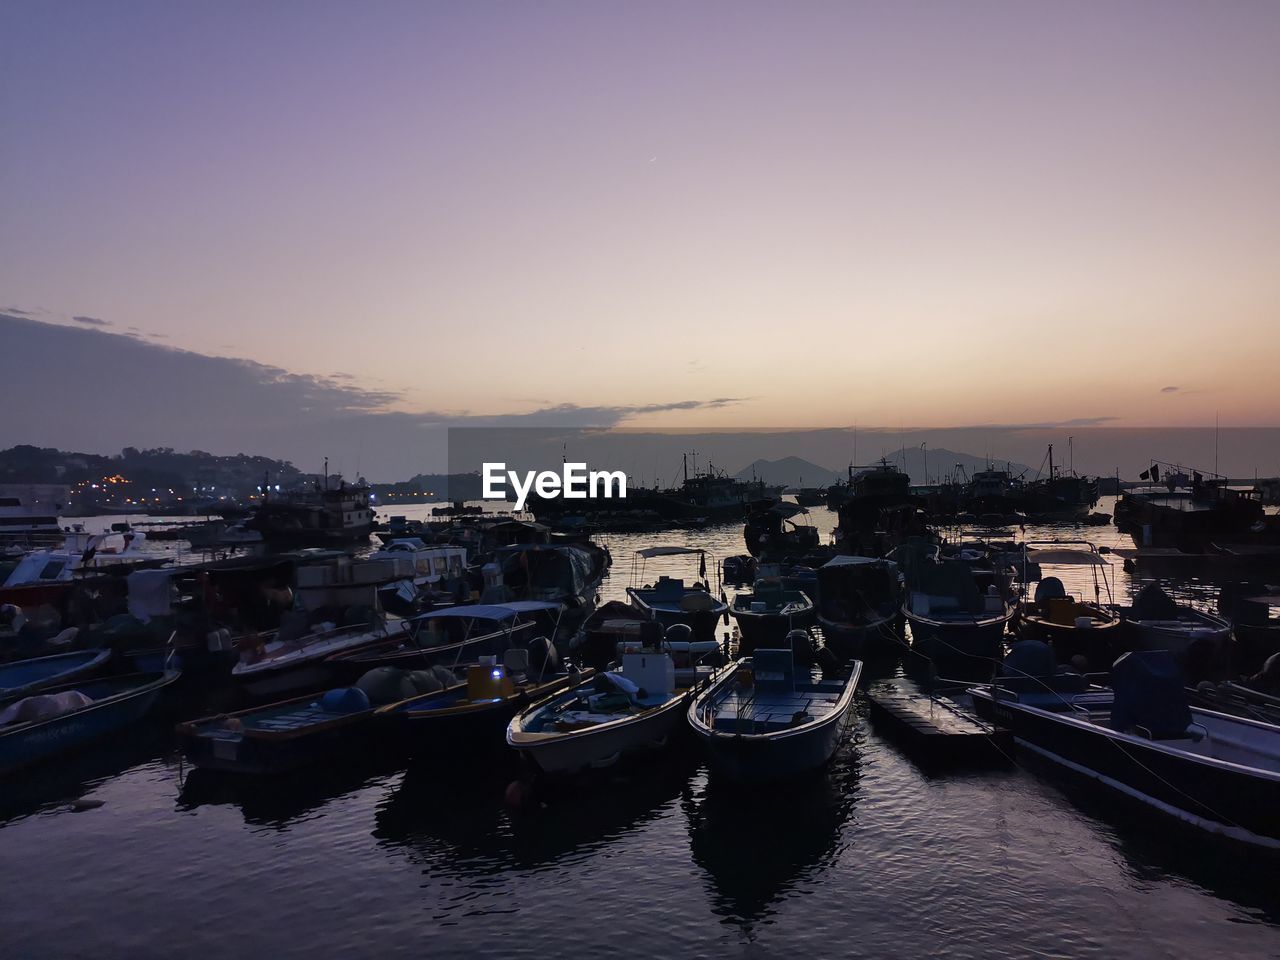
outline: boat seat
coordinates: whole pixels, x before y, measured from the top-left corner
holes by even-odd
[[[52,646],[67,646],[74,642],[79,633],[79,628],[72,626],[61,631],[46,642]]]

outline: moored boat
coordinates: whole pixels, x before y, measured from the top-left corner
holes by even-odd
[[[715,676],[709,668],[692,667],[678,677],[672,657],[667,653],[652,651],[624,654],[621,670],[599,674],[518,713],[507,726],[506,743],[520,752],[545,774],[566,774],[612,764],[628,753],[665,746],[669,738],[683,726],[686,707],[697,684]]]
[[[949,661],[975,670],[999,660],[1003,653],[1005,633],[1016,612],[1016,606],[1004,589],[1004,572],[996,569],[993,560],[969,557],[977,551],[961,551],[955,559],[914,558],[909,565],[908,595],[903,612],[911,631],[913,652],[937,661]]]
[[[698,548],[678,546],[659,546],[637,551],[636,557],[643,561],[658,557],[686,555],[699,557],[699,575],[705,579],[687,586],[683,579],[662,576],[652,585],[628,587],[626,592],[631,603],[646,618],[662,623],[664,629],[676,624],[686,624],[692,631],[695,639],[701,641],[714,640],[717,622],[728,613],[728,603],[712,595],[706,579],[706,553]],[[633,564],[633,583],[637,581],[636,570]]]
[[[979,716],[1011,729],[1017,745],[1204,831],[1255,846],[1280,850],[1280,727],[1210,710],[1190,708],[1185,700],[1181,673],[1175,660],[1166,651],[1139,651],[1123,655],[1113,666],[1113,688],[1067,692],[1036,685],[1011,690],[1001,682],[973,687],[968,691]]]
[[[179,678],[177,670],[156,674],[138,674],[92,679],[42,690],[9,702],[0,711],[0,775],[53,758],[112,736],[143,717],[151,710],[164,689]]]
[[[79,681],[104,670],[111,657],[111,650],[88,649],[12,662],[0,665],[0,700],[7,700],[26,695],[41,689]]]
[[[405,629],[392,636],[364,646],[337,652],[328,658],[327,665],[338,679],[353,682],[369,670],[380,666],[413,669],[440,664],[447,666],[476,661],[480,656],[497,655],[514,646],[530,647],[536,636],[552,633],[551,629],[541,629],[536,616],[558,614],[561,606],[555,602],[532,601],[513,601],[505,604],[466,605],[435,610],[404,621]]]
[[[334,677],[334,668],[326,661],[337,653],[349,652],[397,638],[407,630],[407,620],[394,620],[337,627],[309,634],[294,640],[271,640],[259,647],[244,647],[241,652],[241,659],[231,670],[232,679],[249,695],[260,698],[274,697],[327,686]]]
[[[807,628],[815,622],[814,604],[806,594],[800,591],[783,589],[779,580],[759,579],[754,584],[753,591],[738,594],[734,599],[729,611],[740,632],[738,656],[749,655],[756,647],[778,647],[792,629]]]
[[[392,752],[399,747],[375,719],[377,710],[414,692],[462,688],[453,673],[437,671],[400,671],[380,670],[353,686],[333,689],[259,707],[185,722],[175,729],[185,756],[198,767],[235,773],[258,775],[281,774],[334,758],[339,751]]]
[[[1158,584],[1152,583],[1142,588],[1135,597],[1132,606],[1122,611],[1128,634],[1126,643],[1136,650],[1166,650],[1173,654],[1190,680],[1224,679],[1229,668],[1231,629],[1230,624],[1222,618],[1174,601]]]
[[[797,776],[823,766],[833,756],[845,731],[863,664],[855,660],[833,677],[796,664],[791,649],[760,649],[729,667],[689,705],[688,720],[696,736],[704,746],[712,769],[732,779],[745,782],[771,781]]]
[[[834,558],[817,571],[817,618],[827,645],[848,655],[861,655],[875,652],[900,653],[905,646],[903,613],[904,579],[896,563],[890,560],[842,555]]]
[[[1027,541],[1021,554],[1020,572],[1023,594],[1019,603],[1017,631],[1020,638],[1040,640],[1050,645],[1059,663],[1067,664],[1082,656],[1089,670],[1102,671],[1108,668],[1118,654],[1122,620],[1116,612],[1107,570],[1109,566],[1094,546],[1086,541]],[[1045,567],[1079,568],[1086,567],[1091,571],[1094,597],[1091,603],[1068,593],[1062,578],[1042,575]],[[1025,594],[1029,583],[1037,584],[1030,600]],[[1101,598],[1105,589],[1106,601]]]
[[[395,728],[396,738],[414,754],[452,749],[473,749],[502,744],[504,731],[519,710],[530,703],[541,701],[589,679],[595,672],[589,667],[585,671],[556,669],[536,670],[532,667],[526,650],[513,648],[506,651],[501,663],[483,663],[467,665],[464,683],[433,693],[428,693],[379,708],[379,715]]]

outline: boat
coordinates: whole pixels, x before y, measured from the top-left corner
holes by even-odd
[[[1175,601],[1155,582],[1143,587],[1134,598],[1131,608],[1121,608],[1127,631],[1126,644],[1136,650],[1166,650],[1173,654],[1188,677],[1194,682],[1207,679],[1224,679],[1230,662],[1231,625],[1222,618]]]
[[[806,629],[814,623],[815,615],[813,601],[802,591],[784,589],[779,579],[757,579],[751,592],[738,593],[728,611],[736,624],[740,635],[738,656],[746,656],[758,647],[777,647],[793,629]]]
[[[1023,586],[1019,602],[1017,631],[1019,638],[1040,640],[1050,645],[1059,663],[1068,664],[1083,656],[1087,670],[1107,670],[1119,651],[1122,621],[1116,610],[1107,571],[1109,564],[1089,541],[1070,540],[1066,541],[1025,541],[1016,566]],[[1089,602],[1070,594],[1060,577],[1042,574],[1047,567],[1075,568],[1088,567],[1092,576],[1093,600]],[[1030,583],[1036,583],[1033,597],[1027,598],[1026,591]]]
[[[163,690],[179,678],[177,670],[160,673],[135,674],[88,680],[46,689],[0,705],[0,776],[64,754],[112,736],[145,716],[153,707]]]
[[[353,686],[336,688],[250,709],[179,723],[175,731],[185,756],[198,767],[240,774],[263,775],[281,774],[333,759],[339,751],[392,752],[399,746],[386,736],[387,730],[375,720],[381,706],[404,699],[411,692],[462,688],[451,672],[442,678],[437,671],[384,671]]]
[[[322,482],[317,482],[311,489],[292,491],[274,498],[270,494],[270,484],[264,485],[262,502],[245,522],[246,529],[259,532],[268,544],[288,546],[354,543],[367,540],[374,527],[374,512],[370,503],[370,489],[363,481],[350,486],[338,475],[328,476],[326,459],[326,472]]]
[[[395,737],[415,754],[456,748],[475,749],[504,743],[504,731],[521,708],[555,695],[590,678],[594,670],[534,669],[525,648],[509,648],[499,662],[483,662],[466,666],[464,683],[379,708],[378,715],[395,728]]]
[[[111,650],[88,649],[0,664],[0,701],[21,697],[44,688],[80,681],[103,670],[111,657]]]
[[[949,556],[936,554],[920,556],[918,547],[909,543],[894,553],[904,561],[908,593],[902,612],[911,630],[913,652],[934,660],[957,662],[976,668],[984,661],[993,662],[1001,659],[1005,633],[1016,613],[1016,605],[1006,592],[1004,570],[998,570],[986,552],[969,549],[961,550]]]
[[[465,605],[434,610],[403,621],[405,629],[378,642],[334,653],[326,662],[335,678],[352,682],[374,667],[413,669],[440,664],[447,666],[476,661],[482,655],[499,655],[515,645],[530,649],[536,637],[548,635],[554,631],[555,617],[561,609],[557,603],[534,601],[514,601],[506,604]],[[539,624],[539,615],[551,617],[552,629],[547,629],[545,619]]]
[[[729,607],[727,602],[712,595],[706,577],[706,553],[699,548],[679,546],[656,546],[637,551],[635,557],[642,561],[638,566],[633,560],[632,583],[638,583],[643,576],[645,562],[656,557],[677,556],[697,556],[699,560],[699,575],[703,579],[687,586],[683,579],[662,576],[652,585],[627,587],[626,593],[632,605],[647,618],[661,623],[665,629],[676,623],[686,624],[692,631],[695,640],[702,641],[714,640],[718,621],[727,617]]]
[[[1275,612],[1280,609],[1280,592],[1269,592],[1265,585],[1253,583],[1225,584],[1220,592],[1217,607],[1219,615],[1230,621],[1235,641],[1232,654],[1233,673],[1246,674],[1258,672],[1269,658],[1280,652],[1280,617]]]
[[[42,544],[55,544],[60,541],[62,534],[58,516],[69,507],[70,488],[65,485],[50,484],[0,484],[0,544],[32,546]]]
[[[1152,485],[1124,491],[1116,503],[1113,520],[1120,531],[1129,534],[1138,548],[1175,548],[1190,553],[1202,552],[1212,543],[1230,542],[1233,538],[1245,537],[1264,524],[1265,512],[1257,490],[1232,488],[1226,478],[1194,470],[1189,477],[1179,468],[1156,461],[1139,476]],[[1165,472],[1161,486],[1161,467]]]
[[[327,686],[334,677],[334,669],[327,661],[336,654],[356,650],[386,641],[394,641],[408,630],[408,621],[398,619],[329,628],[290,640],[273,639],[259,645],[245,645],[241,647],[240,660],[231,670],[232,679],[250,696],[263,699]]]
[[[832,559],[817,570],[817,620],[827,645],[848,655],[862,655],[877,652],[901,652],[905,647],[903,604],[905,594],[904,577],[893,560],[841,555]]]
[[[808,512],[804,507],[784,500],[763,500],[750,503],[744,527],[744,540],[750,555],[766,561],[807,555],[819,546],[819,533],[811,523],[797,524],[794,518],[802,515],[807,518]]]
[[[741,659],[729,667],[689,705],[688,720],[697,739],[702,743],[713,771],[740,782],[772,781],[798,776],[824,766],[834,754],[847,727],[863,664],[855,659],[834,676],[796,665],[792,650],[757,648],[751,657]]]
[[[1016,745],[1208,833],[1257,847],[1280,850],[1280,727],[1187,705],[1181,672],[1174,658],[1166,651],[1134,651],[1121,656],[1112,668],[1112,688],[1052,689],[1052,685],[1015,685],[1003,679],[967,690],[978,716],[1012,730]]]
[[[510,721],[505,740],[544,774],[568,774],[613,764],[624,755],[665,746],[669,738],[683,727],[686,708],[697,686],[715,677],[713,668],[695,666],[678,672],[671,654],[650,647],[642,652],[623,654],[621,670],[599,673],[559,694],[525,708]]]

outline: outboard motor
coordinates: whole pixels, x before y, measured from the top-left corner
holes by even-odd
[[[1115,661],[1112,670],[1112,683],[1114,698],[1111,714],[1111,727],[1116,730],[1125,732],[1139,727],[1153,739],[1169,739],[1185,737],[1193,718],[1187,702],[1182,673],[1177,661],[1169,651],[1133,651],[1125,654]]]

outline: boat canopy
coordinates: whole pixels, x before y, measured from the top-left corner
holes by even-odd
[[[673,546],[656,546],[639,550],[636,555],[646,559],[662,556],[697,554],[703,554],[705,550],[695,547],[671,545]]]
[[[559,610],[560,604],[540,601],[513,601],[505,604],[476,604],[444,608],[419,615],[411,619],[417,621],[451,618],[479,619],[501,621],[513,619],[522,614],[551,610]]]
[[[847,555],[839,555],[834,557],[825,564],[824,568],[874,564],[887,562],[881,559],[861,556]]]
[[[1108,566],[1107,561],[1098,554],[1088,550],[1064,548],[1054,549],[1031,549],[1026,551],[1026,558],[1029,562],[1038,563],[1042,565],[1075,565]]]

